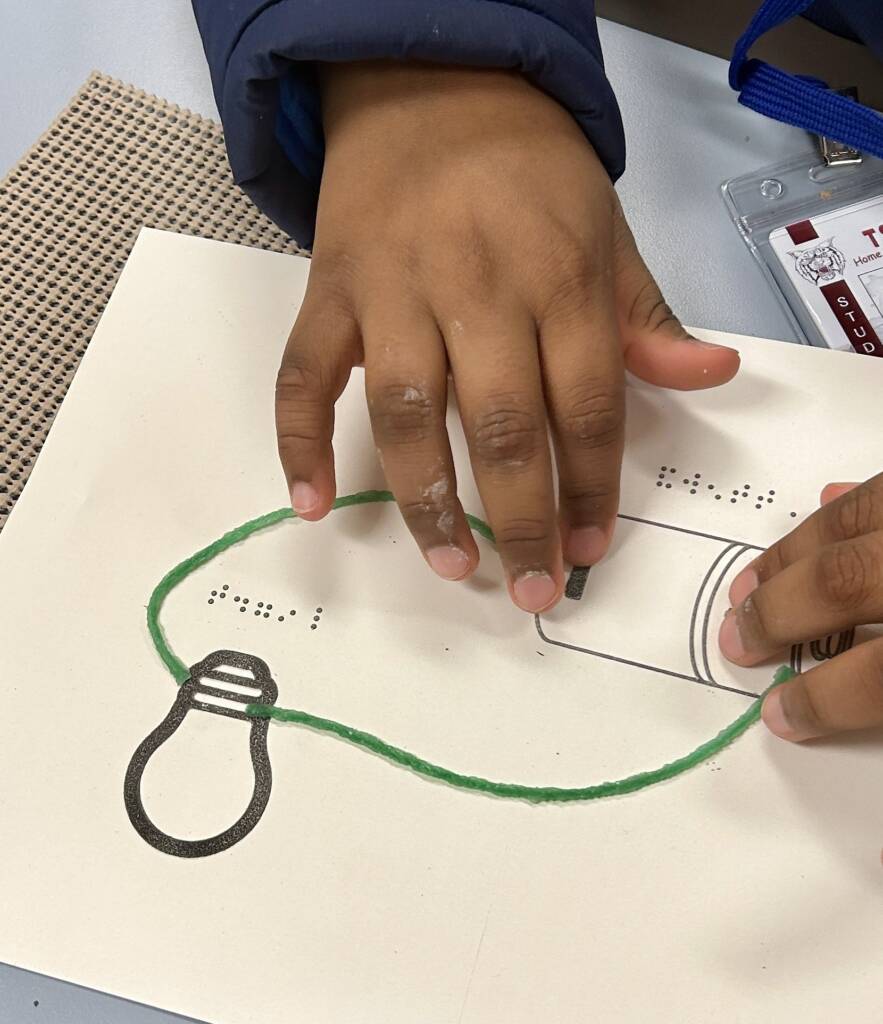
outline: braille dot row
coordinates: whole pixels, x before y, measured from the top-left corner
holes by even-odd
[[[666,474],[676,474],[676,468],[662,465],[658,474],[656,486],[671,489],[673,484],[666,480]],[[776,493],[775,489],[769,489],[767,496],[755,495],[755,510],[763,509],[764,503],[772,505]],[[701,473],[694,473],[693,478],[683,477],[682,484],[690,487],[690,494],[698,494],[701,478]],[[752,489],[750,484],[744,483],[741,489],[737,488],[732,490],[732,496],[729,503],[736,504],[739,497],[746,498],[750,497],[749,493]],[[712,492],[716,490],[715,484],[710,483],[706,485],[708,491]],[[714,500],[721,500],[723,495],[716,492]],[[796,513],[791,513],[792,518],[796,517]]]
[[[672,474],[676,474],[676,468],[671,468],[664,466],[660,466],[661,472],[659,473],[656,486],[671,489],[672,483],[666,481],[666,473]],[[682,484],[690,487],[690,494],[696,494],[700,484],[701,474],[695,472],[692,479],[686,477],[682,479]],[[716,485],[708,484],[707,486],[709,490],[714,490]]]
[[[258,601],[254,613],[255,617],[262,617],[266,619],[270,618],[270,613],[273,609],[273,604],[269,602]],[[250,602],[249,598],[238,595],[234,595],[233,602],[238,605],[239,613],[245,613]],[[229,589],[229,585],[224,585],[220,591],[212,590],[207,604],[214,604],[216,598],[225,598]],[[277,621],[281,623],[285,621],[285,615],[277,615]],[[290,609],[289,614],[292,617],[296,615],[296,609]]]

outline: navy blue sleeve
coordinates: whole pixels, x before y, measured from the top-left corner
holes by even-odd
[[[822,27],[834,33],[858,42],[863,42],[879,60],[883,60],[883,11],[878,0],[816,0],[803,15]]]
[[[192,0],[209,64],[235,180],[268,215],[301,244],[311,246],[324,148],[314,65],[319,62],[383,59],[424,61],[469,66],[516,69],[571,111],[614,180],[624,167],[624,140],[619,110],[605,74],[594,14],[594,0],[223,0]]]

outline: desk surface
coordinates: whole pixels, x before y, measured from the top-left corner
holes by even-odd
[[[619,97],[626,126],[630,164],[618,190],[640,248],[670,303],[685,322],[741,333],[793,340],[793,333],[728,218],[717,188],[723,180],[775,161],[807,147],[805,134],[765,119],[739,106],[726,83],[726,62],[607,22],[601,28],[608,72]],[[0,125],[0,175],[5,174],[52,121],[92,70],[98,69],[207,116],[217,117],[201,46],[189,6],[178,0],[154,0],[147,18],[143,0],[41,0],[39,13],[19,0],[0,0]],[[0,965],[0,1024],[32,1020],[47,1024],[169,1024],[181,1018]]]

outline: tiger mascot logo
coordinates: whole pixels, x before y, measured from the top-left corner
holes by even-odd
[[[845,257],[843,253],[832,245],[832,238],[814,247],[790,252],[795,262],[796,270],[804,279],[813,284],[818,285],[828,283],[833,281],[842,274],[845,268]]]

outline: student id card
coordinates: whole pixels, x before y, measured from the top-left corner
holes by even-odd
[[[778,228],[769,234],[769,243],[804,306],[831,348],[854,351],[875,356],[883,356],[883,194]]]

